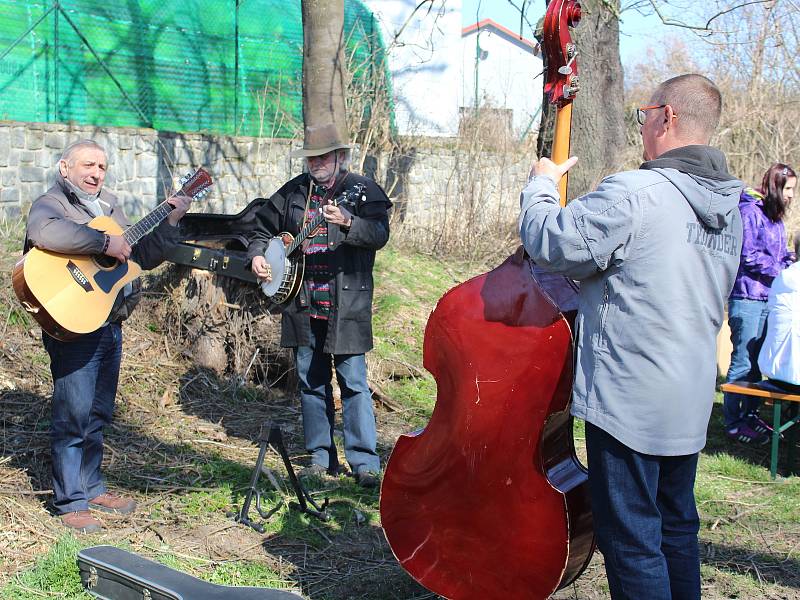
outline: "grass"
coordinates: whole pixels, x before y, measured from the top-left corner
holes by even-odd
[[[475,274],[477,267],[470,265],[449,266],[446,262],[427,256],[408,252],[389,246],[377,254],[375,270],[375,301],[373,322],[375,343],[374,355],[385,365],[390,377],[385,392],[400,403],[408,412],[409,423],[416,427],[424,425],[432,412],[436,397],[436,384],[433,378],[422,366],[422,352],[426,322],[439,299],[447,291]]]
[[[158,562],[173,569],[191,574],[213,584],[229,586],[248,586],[285,589],[291,586],[275,572],[263,564],[246,561],[234,561],[218,563],[188,559],[166,551],[157,554],[154,559]]]
[[[92,597],[83,588],[76,562],[76,557],[79,551],[91,545],[87,540],[79,540],[70,534],[66,534],[57,541],[48,554],[41,558],[33,568],[18,575],[4,588],[0,591],[0,598],[11,600],[35,600],[49,595],[70,600],[87,599]],[[288,588],[292,586],[265,564],[247,561],[234,561],[218,563],[183,558],[167,551],[156,554],[153,559],[160,563],[177,570],[194,575],[210,583],[229,586],[251,586],[271,588]],[[127,544],[116,544],[125,549],[130,549]]]
[[[260,535],[231,523],[227,513],[239,509],[248,488],[256,453],[249,441],[255,438],[256,425],[269,417],[288,425],[298,422],[298,411],[290,400],[269,406],[260,387],[235,384],[194,371],[183,375],[153,364],[142,376],[121,379],[121,405],[109,436],[116,460],[109,473],[115,486],[146,496],[150,522],[131,549],[180,570],[218,584],[285,588],[302,582],[304,592],[317,600],[360,597],[377,600],[423,597],[424,592],[400,573],[400,569],[380,542],[379,491],[359,488],[350,477],[325,478],[312,487],[315,500],[329,499],[330,521],[322,522],[287,508],[294,498],[281,462],[270,451],[266,465],[287,486],[279,492],[262,476],[263,508],[280,507]],[[705,598],[800,598],[800,564],[796,550],[800,526],[800,479],[788,476],[774,483],[769,476],[769,447],[754,449],[730,442],[722,432],[721,399],[718,395],[709,430],[708,446],[700,458],[696,492],[701,522],[701,556]],[[425,425],[435,405],[436,383],[422,366],[424,327],[439,298],[450,288],[474,274],[478,266],[452,265],[390,246],[379,253],[375,270],[375,348],[370,357],[386,380],[381,390],[402,408],[397,417],[405,431]],[[89,541],[63,534],[30,568],[8,577],[0,598],[29,599],[50,595],[66,598],[89,598],[81,591],[74,555]],[[608,598],[601,566],[578,580],[575,595],[557,597]],[[207,545],[217,529],[230,540],[231,550],[210,551]],[[132,543],[122,527],[110,530],[103,542],[123,546]],[[26,359],[46,378],[46,357],[38,350]],[[579,456],[584,454],[584,423],[576,420],[573,431]],[[8,330],[26,340],[28,324],[9,318]],[[165,390],[178,388],[180,398],[159,408]],[[297,426],[286,433],[295,449],[300,446]],[[157,336],[158,324],[143,322],[147,335]],[[364,569],[359,576],[345,576],[353,564]],[[26,427],[43,431],[48,423],[43,419]],[[344,554],[350,562],[344,564],[324,563]],[[254,549],[244,557],[235,552],[248,546]],[[328,570],[315,581],[322,561]],[[272,562],[275,555],[285,558],[282,566]],[[181,541],[192,540],[197,545],[186,548]]]
[[[30,600],[39,599],[45,596],[57,596],[68,600],[90,598],[83,590],[76,562],[76,554],[87,545],[70,534],[65,534],[55,543],[47,554],[40,559],[32,569],[19,574],[6,586],[0,592],[0,598],[11,600]]]
[[[25,221],[21,218],[8,218],[4,216],[0,216],[0,247],[4,251],[2,253],[15,261],[22,249],[25,234]]]

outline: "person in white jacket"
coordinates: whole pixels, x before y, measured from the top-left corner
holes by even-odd
[[[758,357],[758,363],[761,373],[777,385],[793,392],[800,392],[800,262],[796,262],[784,270],[776,277],[770,290],[768,301],[768,315],[765,339]],[[800,257],[800,234],[795,234],[795,255]]]

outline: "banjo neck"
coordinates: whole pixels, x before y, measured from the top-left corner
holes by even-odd
[[[292,241],[286,247],[286,256],[288,257],[324,222],[324,217],[320,206],[319,212],[310,220],[306,224]],[[363,193],[365,188],[363,184],[359,183],[349,189],[344,191],[338,197],[334,198],[330,201],[331,205],[336,206],[347,203],[352,203],[352,198],[357,197]]]
[[[324,220],[324,216],[320,210],[315,217],[308,222],[293,240],[286,248],[286,257],[290,256],[310,235],[316,229],[321,225]],[[331,204],[335,205],[338,203],[334,200]]]

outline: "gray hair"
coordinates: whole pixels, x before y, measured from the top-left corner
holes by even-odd
[[[349,170],[351,163],[352,158],[352,154],[351,149],[340,148],[332,151],[338,153],[343,153],[344,157],[339,163],[339,173],[344,172]],[[305,157],[304,159],[307,171],[308,161],[309,157]]]
[[[107,156],[105,148],[93,140],[86,138],[88,139],[82,139],[72,143],[65,148],[59,160],[63,161],[69,165],[71,160],[75,153],[84,148],[93,148],[102,151]]]

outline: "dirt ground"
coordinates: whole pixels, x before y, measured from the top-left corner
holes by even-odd
[[[207,296],[195,305],[213,316],[201,323],[191,321],[172,300],[169,281],[153,288],[125,330],[125,348],[116,419],[108,432],[104,469],[113,487],[137,498],[141,509],[132,517],[103,516],[106,531],[91,538],[93,543],[122,545],[151,558],[165,553],[188,562],[197,575],[215,566],[246,561],[267,566],[285,584],[316,600],[372,599],[377,600],[438,598],[413,581],[398,564],[377,521],[378,491],[339,494],[338,506],[361,517],[334,528],[312,521],[289,520],[283,529],[262,534],[234,522],[221,507],[188,503],[189,492],[205,492],[213,480],[247,481],[259,451],[256,442],[262,423],[280,423],[292,460],[303,461],[299,405],[293,393],[288,358],[276,347],[276,315],[244,315],[235,308],[240,299],[230,295],[212,300],[215,308],[209,311]],[[49,510],[49,399],[51,388],[48,360],[41,346],[38,326],[17,324],[10,307],[16,307],[6,268],[0,279],[0,304],[7,312],[0,315],[0,531],[0,585],[31,566],[61,538],[65,530]],[[749,553],[732,542],[703,533],[704,597],[719,600],[726,598],[798,599],[797,562],[764,565],[756,552]],[[553,595],[557,600],[609,598],[601,555],[597,553],[576,583]],[[406,417],[378,401],[379,452],[386,457],[400,434],[410,430]],[[196,339],[230,328],[239,333],[214,339],[212,348],[224,348],[224,373],[198,364]],[[719,574],[726,572],[749,572],[751,562],[759,580],[763,574],[783,584],[759,590],[757,595],[744,594]],[[791,556],[797,527],[765,533]],[[332,495],[352,484],[334,479],[325,488]],[[270,452],[266,465],[280,474],[280,459]],[[241,501],[241,488],[232,492],[234,501]]]

